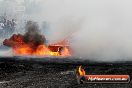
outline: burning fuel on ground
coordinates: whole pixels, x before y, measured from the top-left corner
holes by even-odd
[[[70,46],[63,43],[63,45],[60,44],[46,45],[46,40],[45,36],[40,33],[38,24],[37,23],[32,21],[28,21],[26,24],[25,28],[26,30],[24,35],[20,34],[13,34],[9,39],[5,39],[3,42],[3,44],[12,48],[13,50],[14,55],[30,55],[45,56],[71,56],[70,50]]]

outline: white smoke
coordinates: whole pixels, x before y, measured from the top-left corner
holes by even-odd
[[[75,56],[82,57],[86,57],[90,59],[97,60],[109,61],[120,60],[132,60],[132,38],[132,30],[131,32],[132,26],[132,10],[131,12],[132,4],[131,6],[132,2],[131,0],[29,0],[25,0],[26,11],[25,12],[26,19],[38,21],[40,24],[43,20],[44,21],[48,22],[49,26],[50,33],[46,36],[48,40],[52,41],[51,42],[60,40],[70,35],[72,35],[71,44]]]
[[[131,32],[132,26],[131,27],[132,18],[132,14],[131,7],[132,1],[130,0],[91,0],[43,0],[38,1],[42,4],[43,3],[41,14],[37,13],[35,14],[39,14],[40,18],[45,20],[49,22],[50,23],[51,31],[48,37],[49,40],[56,39],[54,40],[62,39],[67,36],[73,33],[74,33],[73,38],[71,42],[72,47],[75,54],[75,56],[81,56],[86,57],[90,59],[99,60],[127,60],[132,58],[132,53],[131,55],[132,49],[132,36]]]

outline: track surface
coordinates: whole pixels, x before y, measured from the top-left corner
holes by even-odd
[[[41,63],[39,62],[27,60],[26,61],[12,60],[10,61],[8,57],[3,64],[3,62],[5,58],[0,58],[1,62],[0,67],[0,88],[132,88],[132,82],[131,82],[128,84],[80,84],[82,85],[77,84],[76,77],[74,73],[74,69],[75,70],[77,66],[82,65],[87,70],[87,74],[129,74],[132,78],[132,63],[93,63],[72,63],[74,64],[67,62],[69,63],[56,63],[56,61],[52,62],[53,63],[41,62]],[[16,59],[15,56],[14,59]]]

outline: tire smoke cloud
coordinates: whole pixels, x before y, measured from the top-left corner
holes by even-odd
[[[26,2],[25,13],[24,13],[26,17],[27,20],[34,20],[41,24],[42,21],[46,21],[49,25],[49,34],[45,35],[47,40],[48,38],[49,42],[53,42],[58,41],[65,38],[69,36],[73,36],[71,37],[70,38],[71,46],[73,50],[74,54],[74,56],[80,57],[84,57],[92,60],[107,61],[117,61],[121,60],[125,61],[128,60],[132,60],[132,38],[132,10],[131,12],[132,5],[131,7],[132,1],[130,0],[91,0],[42,0],[30,0],[33,2]],[[42,31],[46,29],[41,28]]]

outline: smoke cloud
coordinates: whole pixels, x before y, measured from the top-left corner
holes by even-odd
[[[29,20],[33,20],[38,22],[40,26],[43,21],[45,21],[49,24],[49,28],[48,29],[49,33],[45,36],[47,40],[48,38],[49,42],[53,42],[61,40],[69,36],[71,44],[74,54],[74,56],[81,57],[85,57],[88,59],[106,61],[128,60],[132,60],[132,33],[132,10],[131,12],[132,4],[131,6],[132,2],[131,0],[28,0],[24,0],[27,1],[24,5],[25,5],[25,19]],[[41,31],[45,32],[45,28],[44,30],[41,26]]]
[[[33,48],[35,48],[42,44],[44,44],[46,41],[45,36],[44,36],[40,33],[38,24],[36,22],[28,21],[25,28],[26,30],[26,32],[23,37],[24,37],[24,42],[33,46]]]

